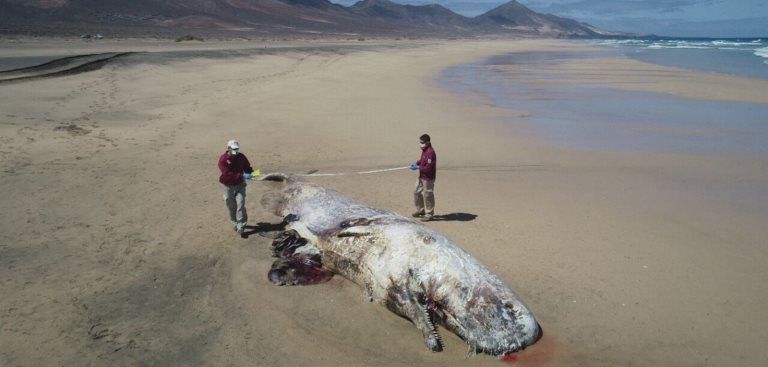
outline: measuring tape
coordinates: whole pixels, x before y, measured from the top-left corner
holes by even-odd
[[[364,171],[357,172],[339,173],[316,173],[300,174],[296,174],[293,176],[310,177],[336,176],[351,175],[360,175],[377,173],[393,171],[400,170],[409,169],[409,166],[405,166],[403,167],[399,167],[383,169]]]

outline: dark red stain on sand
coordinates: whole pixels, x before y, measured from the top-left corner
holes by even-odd
[[[518,367],[544,367],[551,364],[552,361],[563,357],[563,351],[559,343],[551,333],[546,333],[537,343],[520,352],[514,353],[508,353],[499,357],[500,362]]]
[[[513,353],[508,353],[500,357],[500,360],[505,363],[509,364],[513,364],[518,361],[519,357],[517,354]]]

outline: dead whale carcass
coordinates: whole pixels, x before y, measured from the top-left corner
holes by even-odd
[[[281,191],[266,193],[261,199],[262,206],[290,222],[273,244],[274,255],[280,258],[273,265],[268,275],[269,281],[281,285],[303,285],[324,282],[337,273],[361,286],[369,299],[384,305],[393,312],[410,320],[423,333],[427,347],[433,351],[441,351],[443,347],[435,323],[440,324],[463,339],[472,351],[495,355],[517,352],[535,343],[542,335],[541,328],[528,308],[498,276],[445,237],[422,224],[393,212],[369,207],[348,198],[338,192],[315,184],[297,181],[283,174],[276,173],[263,176],[261,180],[283,182]]]

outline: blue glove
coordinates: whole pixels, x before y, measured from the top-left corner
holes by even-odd
[[[253,175],[249,173],[246,173],[242,176],[247,180],[251,180],[253,177]]]
[[[412,170],[418,170],[419,168],[419,166],[415,163],[413,163],[408,167]]]

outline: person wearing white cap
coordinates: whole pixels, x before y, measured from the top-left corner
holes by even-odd
[[[227,143],[227,151],[224,152],[219,159],[218,166],[221,172],[219,182],[224,185],[225,200],[229,213],[230,221],[233,225],[235,230],[242,235],[244,232],[248,217],[245,205],[246,189],[246,185],[245,180],[249,180],[253,178],[253,168],[245,155],[239,152],[240,146],[236,140],[229,140]]]

